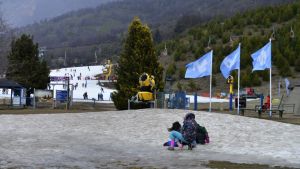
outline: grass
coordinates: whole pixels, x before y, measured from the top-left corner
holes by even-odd
[[[240,163],[242,164],[237,163],[233,163],[225,161],[209,161],[209,163],[205,166],[214,169],[291,169],[293,168],[283,167],[276,166],[274,167],[266,165],[254,164],[250,164]]]
[[[31,108],[12,108],[2,107],[2,110],[0,107],[0,115],[7,114],[23,115],[26,114],[50,114],[69,113],[75,113],[94,112],[109,111],[113,111],[117,109],[115,109],[113,104],[106,104],[96,103],[95,105],[92,103],[74,103],[72,107],[68,110],[66,110],[66,106],[64,105],[59,105],[57,108],[53,109],[52,106],[53,105],[43,106],[43,108],[39,108],[35,109]]]

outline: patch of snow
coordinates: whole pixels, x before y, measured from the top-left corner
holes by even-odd
[[[46,167],[85,168],[120,168],[133,164],[133,166],[152,166],[156,168],[199,168],[203,162],[208,160],[227,161],[242,163],[254,163],[295,167],[300,168],[300,126],[253,118],[224,114],[193,111],[196,115],[197,122],[207,128],[211,142],[206,145],[200,145],[191,151],[185,150],[168,151],[162,144],[169,138],[167,129],[175,121],[182,122],[184,115],[188,112],[185,110],[146,109],[142,110],[134,110],[101,112],[70,114],[11,115],[0,115],[0,155],[1,167],[7,168],[16,167],[42,168]]]
[[[93,66],[73,67],[51,70],[50,76],[73,76],[73,77],[72,81],[71,79],[69,83],[74,85],[78,82],[78,86],[76,90],[73,90],[73,95],[74,101],[79,101],[79,99],[83,99],[83,95],[86,91],[88,95],[88,99],[92,99],[93,98],[97,100],[98,98],[98,92],[103,94],[103,98],[106,102],[113,103],[110,101],[110,94],[115,90],[102,87],[104,92],[101,91],[101,87],[97,84],[100,81],[96,80],[95,80],[94,76],[102,73],[103,65],[98,65],[100,66]],[[63,86],[61,85],[56,85],[54,90],[63,90]],[[60,84],[63,82],[51,82],[51,84]],[[91,78],[89,80],[85,80],[86,76],[87,77]],[[80,76],[81,74],[81,78],[79,81],[77,77]],[[91,102],[91,100],[85,100],[85,102]],[[87,84],[87,87],[84,87],[85,83]],[[51,85],[51,89],[53,89],[53,85]]]
[[[87,100],[83,101],[78,99],[83,99],[83,93],[87,91],[88,97],[89,99],[93,98],[97,100],[99,91],[101,94],[101,88],[98,84],[97,86],[98,80],[94,80],[95,75],[103,73],[102,68],[103,70],[103,68],[102,64],[98,66],[92,66],[72,67],[59,69],[51,70],[50,76],[68,76],[72,75],[74,80],[70,80],[70,84],[74,85],[78,82],[78,87],[77,89],[73,91],[73,96],[75,103],[76,101],[89,102],[93,102],[90,100]],[[109,103],[113,103],[110,100],[110,96],[112,92],[116,91],[117,90],[110,89],[103,87],[104,90],[103,97],[104,100]],[[208,103],[210,102],[210,98],[209,97],[197,96],[197,102],[200,103]],[[229,99],[225,99],[213,98],[212,97],[211,102],[219,102],[221,103],[225,102],[229,102]],[[190,103],[194,103],[194,96],[192,95],[188,95],[185,97],[190,98]],[[63,90],[62,86],[55,86],[56,91],[57,90]],[[84,78],[88,76],[93,79],[90,80],[84,80]],[[83,80],[78,80],[77,78],[81,73],[82,79]],[[247,101],[258,100],[256,99],[247,99]],[[87,84],[87,88],[83,87],[83,86],[86,82]],[[51,82],[52,84],[57,83],[63,83],[61,82]],[[234,104],[234,99],[233,102]]]

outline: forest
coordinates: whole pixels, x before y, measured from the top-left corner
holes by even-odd
[[[98,62],[108,58],[117,60],[122,47],[122,43],[125,37],[129,23],[136,15],[151,28],[156,44],[160,43],[163,40],[173,39],[192,27],[200,24],[205,23],[215,17],[222,18],[227,18],[237,13],[263,6],[270,6],[278,4],[293,2],[294,0],[237,0],[228,0],[224,1],[220,0],[188,0],[184,1],[180,0],[142,0],[126,0],[113,2],[93,8],[88,8],[77,11],[70,12],[52,19],[39,22],[20,29],[16,30],[19,34],[26,33],[34,36],[34,40],[39,43],[39,46],[47,48],[46,59],[51,67],[62,67],[65,53],[67,57],[68,66],[77,65],[84,65],[96,63],[95,58],[97,54]]]
[[[185,65],[197,59],[210,50],[214,50],[213,69],[213,73],[220,73],[219,67],[223,59],[235,49],[241,42],[241,86],[259,86],[264,81],[269,81],[269,70],[252,72],[252,61],[250,55],[262,47],[272,39],[272,63],[274,68],[277,68],[273,75],[277,75],[283,77],[293,76],[295,73],[300,72],[300,21],[300,1],[293,3],[284,5],[269,7],[265,7],[239,14],[227,19],[217,18],[212,20],[207,23],[192,28],[187,30],[178,37],[158,45],[158,52],[162,52],[167,45],[168,51],[168,56],[161,56],[161,60],[167,60],[166,73],[168,77],[178,80],[184,79]],[[232,72],[236,79],[237,73]],[[195,87],[192,83],[188,85]],[[163,58],[168,57],[169,59]]]

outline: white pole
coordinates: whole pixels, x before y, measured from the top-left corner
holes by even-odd
[[[272,55],[269,57],[271,57],[271,61],[270,74],[270,117],[272,117]],[[271,44],[271,40],[270,38],[270,42]]]
[[[240,66],[239,64],[238,75],[238,97],[237,110],[237,114],[239,115],[240,114],[239,109],[240,95]],[[239,45],[239,49],[241,45],[241,44],[240,42]]]
[[[272,68],[270,68],[270,117],[272,117],[272,76],[271,78],[272,74],[271,71],[272,73]]]
[[[212,71],[213,65],[212,67],[213,57],[213,49],[211,52],[211,68],[210,81],[210,99],[209,112],[211,112],[211,105],[212,91]]]
[[[272,75],[271,71],[272,73],[272,68],[270,68],[270,117],[272,117],[272,80],[271,73]]]

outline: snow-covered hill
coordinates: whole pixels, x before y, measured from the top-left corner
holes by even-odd
[[[114,91],[114,90],[103,87],[103,92],[102,92],[101,87],[97,84],[100,80],[96,80],[94,76],[102,73],[102,69],[103,67],[104,66],[101,65],[97,66],[93,66],[73,67],[51,70],[50,77],[53,76],[66,76],[70,77],[70,84],[74,85],[78,84],[77,88],[73,90],[73,96],[74,100],[79,99],[83,99],[83,95],[86,91],[88,95],[88,99],[92,99],[93,98],[98,99],[98,93],[102,93],[103,94],[103,99],[107,101],[110,100],[110,93]],[[62,90],[64,86],[60,85],[55,85],[55,90]],[[52,90],[53,90],[53,84],[60,84],[63,82],[51,82],[52,85],[50,85]],[[54,95],[55,97],[55,93],[54,91]],[[85,86],[86,83],[86,88]]]

